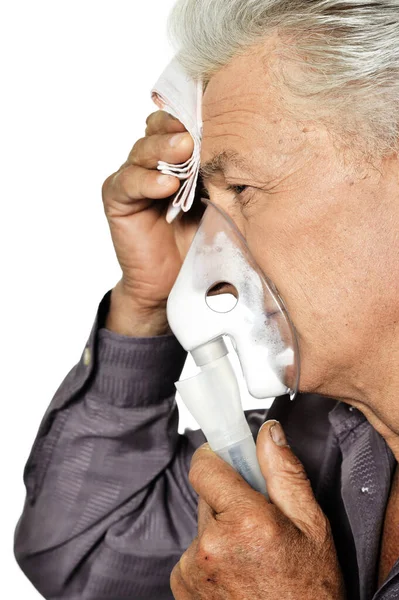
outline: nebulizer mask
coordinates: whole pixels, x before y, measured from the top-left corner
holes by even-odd
[[[256,446],[242,407],[238,381],[230,360],[226,339],[229,338],[238,358],[249,393],[255,398],[264,399],[289,394],[293,398],[297,392],[299,376],[299,356],[296,335],[283,302],[276,288],[256,263],[241,232],[228,214],[208,199],[201,199],[207,206],[167,302],[167,315],[169,326],[184,349],[191,353],[199,372],[192,377],[175,383],[182,400],[198,423],[213,450],[236,469],[253,488],[267,495],[265,482],[256,459]],[[179,82],[176,87],[180,103],[183,95],[187,100],[186,107],[190,106],[191,122],[181,120],[191,134],[202,133],[202,121],[198,118],[199,84],[187,78],[177,61],[173,61],[154,87],[153,96],[158,105],[179,118],[170,84]],[[187,199],[195,186],[199,165],[198,148],[197,156],[182,165],[159,165],[160,170],[171,174],[175,168],[181,177],[186,168],[186,181],[191,178],[191,184],[186,184],[185,199],[181,194],[178,202],[171,206],[174,219],[180,210],[188,211],[191,205]],[[235,306],[223,313],[212,308],[209,301],[211,291],[222,287],[233,291]]]

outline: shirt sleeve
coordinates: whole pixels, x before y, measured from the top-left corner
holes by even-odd
[[[43,419],[24,472],[24,480],[27,492],[25,505],[15,533],[15,554],[21,568],[45,598],[94,599],[172,599],[169,584],[170,572],[196,534],[197,498],[188,481],[188,470],[192,454],[197,446],[206,440],[201,432],[179,436],[174,382],[179,379],[187,354],[173,335],[145,338],[132,338],[118,335],[101,327],[109,307],[110,291],[102,301],[87,344],[78,363],[67,376],[56,393]]]

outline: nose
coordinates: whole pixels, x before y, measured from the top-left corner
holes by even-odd
[[[237,300],[238,298],[238,293],[236,287],[231,284],[227,282],[219,282],[215,284],[207,291],[207,296],[216,296],[222,294],[229,294],[233,295]]]

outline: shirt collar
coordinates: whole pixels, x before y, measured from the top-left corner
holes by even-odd
[[[354,407],[342,402],[338,402],[329,414],[329,421],[339,441],[342,443],[349,433],[366,421],[365,416],[358,410]]]

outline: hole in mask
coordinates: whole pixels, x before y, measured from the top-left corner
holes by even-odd
[[[209,288],[206,294],[206,302],[209,308],[215,312],[222,313],[226,313],[234,309],[238,301],[239,295],[235,286],[227,282],[217,282]]]

